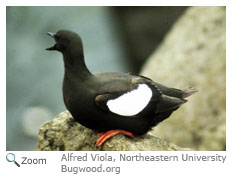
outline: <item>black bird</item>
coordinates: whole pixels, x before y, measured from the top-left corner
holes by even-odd
[[[87,68],[84,59],[82,40],[78,34],[74,32],[66,30],[60,30],[55,34],[50,32],[46,33],[55,40],[55,45],[46,50],[57,50],[63,54],[63,58],[65,70],[63,84],[63,99],[66,106],[76,121],[88,128],[96,130],[99,132],[99,138],[96,145],[100,146],[110,137],[120,133],[133,137],[135,135],[143,135],[160,122],[167,118],[184,103],[186,102],[185,98],[198,91],[196,89],[191,87],[181,90],[167,87],[158,83],[154,82],[150,79],[146,77],[129,73],[106,72],[93,74]]]

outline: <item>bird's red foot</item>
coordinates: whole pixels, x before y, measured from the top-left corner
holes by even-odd
[[[99,137],[96,143],[99,148],[105,141],[111,137],[115,136],[117,134],[121,134],[119,133],[132,137],[134,137],[134,135],[130,132],[123,130],[117,129],[119,130],[112,130],[105,132],[98,133],[98,137]]]

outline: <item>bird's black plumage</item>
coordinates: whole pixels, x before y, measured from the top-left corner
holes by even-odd
[[[56,33],[57,34],[49,33],[47,34],[54,38],[56,42],[54,46],[47,49],[48,50],[55,50],[60,51],[63,55],[65,70],[63,85],[63,97],[65,105],[77,122],[89,128],[97,130],[100,132],[115,129],[122,129],[131,132],[136,135],[141,135],[145,133],[160,122],[167,118],[184,103],[186,102],[185,98],[197,91],[195,88],[189,88],[182,90],[167,87],[158,83],[153,82],[152,80],[146,77],[128,73],[115,73],[111,72],[92,74],[87,68],[84,61],[83,47],[81,39],[77,33],[65,30],[61,30]],[[110,100],[114,100],[129,92],[137,90],[141,84],[145,84],[148,89],[153,93],[147,105],[141,111],[134,115],[128,116],[117,114],[110,109],[108,103]],[[137,101],[138,104],[141,101]]]

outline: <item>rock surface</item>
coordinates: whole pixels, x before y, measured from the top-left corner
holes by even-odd
[[[38,140],[35,150],[44,151],[64,151],[62,150],[71,151],[96,151],[100,150],[109,151],[140,151],[147,150],[145,151],[164,150],[168,150],[172,151],[181,150],[190,150],[188,149],[181,148],[173,144],[168,143],[165,141],[159,138],[149,134],[135,138],[129,138],[125,136],[120,134],[113,137],[105,142],[103,146],[99,148],[95,145],[97,138],[97,132],[84,127],[78,123],[74,121],[70,113],[67,111],[58,115],[51,121],[44,123],[41,127],[39,131]]]
[[[171,87],[182,88],[188,86],[192,86],[198,88],[199,92],[189,98],[189,102],[185,104],[169,118],[154,128],[153,134],[168,141],[170,141],[182,147],[188,147],[197,150],[225,150],[226,142],[226,65],[226,7],[190,7],[183,15],[174,26],[158,49],[150,58],[143,68],[141,74],[151,78],[156,81]]]

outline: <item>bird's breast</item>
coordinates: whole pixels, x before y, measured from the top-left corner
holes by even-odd
[[[94,100],[96,96],[96,92],[90,87],[84,84],[80,84],[78,83],[74,84],[70,84],[70,83],[64,81],[63,86],[63,97],[66,108],[67,108],[75,118],[76,115],[81,116],[85,116],[90,113],[91,113],[95,106]]]

